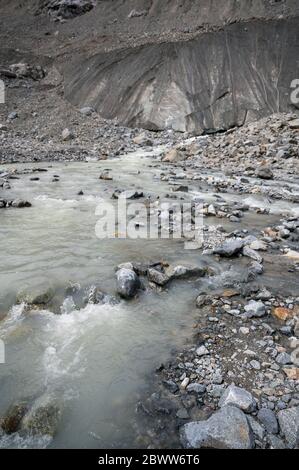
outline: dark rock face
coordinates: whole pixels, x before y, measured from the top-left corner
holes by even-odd
[[[298,66],[293,60],[297,55],[299,40],[298,18],[284,20],[270,21],[254,21],[247,23],[236,23],[216,32],[210,32],[190,41],[170,43],[154,44],[96,55],[84,62],[77,63],[66,73],[66,97],[78,106],[88,105],[93,107],[105,118],[117,118],[123,124],[134,127],[142,127],[154,130],[168,128],[172,128],[179,131],[202,132],[213,132],[230,128],[275,112],[284,111],[294,108],[290,101],[290,83],[299,75]]]
[[[48,10],[50,14],[62,17],[62,18],[67,19],[75,17],[86,13],[92,9],[95,5],[95,0],[41,0],[39,7],[39,11],[44,10],[44,9]]]

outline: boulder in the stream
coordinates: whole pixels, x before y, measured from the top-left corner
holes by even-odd
[[[120,296],[125,299],[131,299],[134,297],[141,286],[140,280],[135,271],[127,268],[123,268],[118,270],[116,274],[117,282],[117,291]]]
[[[120,302],[119,301],[118,299],[110,295],[103,292],[99,287],[93,286],[92,286],[89,291],[88,296],[88,303],[95,304],[103,305],[106,304],[112,305],[116,305]]]
[[[23,417],[24,417],[28,410],[28,403],[25,401],[21,401],[15,403],[11,405],[5,414],[0,420],[0,426],[6,434],[10,434],[19,431]]]
[[[32,406],[28,412],[24,417],[21,424],[21,430],[29,433],[35,435],[47,435],[52,437],[56,434],[57,430],[61,417],[62,413],[62,409],[61,404],[58,399],[49,395],[43,395],[34,402]]]
[[[237,255],[242,251],[244,244],[244,240],[240,238],[235,238],[237,239],[229,239],[227,240],[222,244],[217,247],[213,250],[213,253],[223,257],[232,257]]]
[[[270,180],[273,179],[274,176],[272,171],[270,167],[266,166],[261,166],[256,170],[255,174],[258,178],[266,180]]]
[[[44,286],[39,287],[26,288],[21,290],[17,295],[17,299],[16,299],[18,304],[23,303],[30,305],[45,305],[49,303],[54,297],[55,293],[52,287],[42,287]]]
[[[20,199],[16,199],[11,202],[11,206],[14,208],[20,208],[31,207],[31,203],[25,200]]]

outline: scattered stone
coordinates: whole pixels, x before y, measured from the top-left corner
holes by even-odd
[[[202,384],[197,383],[193,383],[187,386],[187,391],[190,392],[194,392],[198,394],[204,394],[206,390],[206,386]]]
[[[11,206],[14,208],[21,208],[30,207],[32,206],[30,202],[21,199],[17,199],[17,200],[12,201]]]
[[[263,302],[259,301],[258,302],[253,300],[251,300],[244,308],[247,317],[250,318],[257,317],[261,317],[265,315],[266,313],[266,308]]]
[[[273,179],[274,175],[272,171],[269,167],[265,166],[262,166],[257,169],[255,174],[256,174],[257,177],[262,179],[269,180]]]
[[[67,128],[65,128],[62,132],[62,137],[63,141],[69,141],[75,138],[74,133],[70,130]]]
[[[282,321],[285,321],[293,317],[294,313],[293,311],[287,308],[279,307],[272,309],[272,315],[276,318]]]
[[[250,413],[254,411],[256,407],[256,403],[252,395],[246,390],[241,388],[234,385],[230,385],[225,391],[221,397],[219,404],[220,408],[230,405],[236,406],[246,413]]]
[[[196,352],[197,356],[203,356],[208,355],[210,354],[208,349],[203,345],[198,348],[197,348]]]

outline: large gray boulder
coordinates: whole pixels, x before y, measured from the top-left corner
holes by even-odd
[[[120,296],[125,299],[129,299],[133,298],[136,294],[141,285],[139,278],[135,272],[130,269],[123,268],[118,270],[116,274],[117,280],[117,291]]]
[[[189,448],[236,449],[251,449],[254,445],[254,440],[252,431],[245,415],[241,410],[233,406],[227,406],[213,414],[207,421],[193,422],[184,425],[180,430],[180,434],[181,442],[184,448]]]
[[[228,405],[232,405],[239,408],[246,413],[250,413],[254,411],[256,407],[256,403],[252,395],[246,390],[241,388],[234,385],[230,385],[225,391],[221,397],[219,404],[220,407],[224,407]]]

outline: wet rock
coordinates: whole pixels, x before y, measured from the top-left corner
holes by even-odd
[[[117,282],[117,291],[120,296],[125,299],[130,299],[134,297],[141,286],[139,278],[133,270],[123,268],[116,272]]]
[[[104,173],[103,171],[99,177],[99,179],[109,181],[113,180],[112,175],[111,177],[108,171],[104,171]]]
[[[254,260],[260,264],[263,262],[263,258],[254,250],[250,248],[247,246],[245,246],[242,251],[243,255],[248,257]]]
[[[258,412],[257,416],[259,420],[263,425],[268,433],[273,434],[277,434],[279,430],[278,426],[278,422],[275,413],[271,410],[267,408],[261,408]]]
[[[256,171],[256,173],[255,173],[258,178],[266,180],[270,180],[273,179],[274,175],[272,171],[269,167],[265,166],[260,166]]]
[[[187,279],[195,276],[202,277],[206,275],[207,271],[207,269],[202,267],[194,266],[186,266],[178,265],[180,266],[170,267],[166,269],[166,273],[169,277],[171,279]]]
[[[197,449],[202,448],[225,449],[249,449],[253,448],[254,444],[253,434],[244,413],[239,409],[233,406],[226,406],[214,414],[206,421],[192,422],[185,425],[180,429],[180,436],[182,444],[184,448],[192,448]]]
[[[264,271],[263,265],[262,264],[257,262],[258,261],[253,261],[250,265],[248,270],[248,274],[249,280],[253,279],[258,275],[262,275]]]
[[[148,280],[162,287],[166,285],[170,280],[170,277],[167,275],[165,273],[153,268],[149,268],[148,271]]]
[[[31,207],[31,203],[27,201],[21,199],[17,199],[11,202],[11,206],[15,208],[20,208]]]
[[[92,287],[88,295],[88,302],[90,303],[103,305],[106,304],[113,305],[117,305],[119,302],[119,300],[112,296],[101,291],[102,290],[98,287]]]
[[[239,254],[243,248],[244,244],[244,240],[240,239],[236,238],[238,239],[230,239],[226,241],[221,245],[217,247],[213,250],[213,253],[225,257],[231,257],[235,256]]]
[[[175,186],[172,188],[173,192],[188,192],[189,190],[188,186],[184,185],[177,185],[179,186]]]
[[[61,405],[57,399],[50,396],[42,396],[34,402],[32,407],[22,420],[21,429],[22,430],[34,435],[48,435],[52,437],[55,435],[61,418],[62,412]]]
[[[251,300],[244,308],[247,317],[250,318],[257,317],[261,317],[265,315],[266,313],[266,308],[263,302],[259,301]]]
[[[25,289],[19,292],[17,296],[17,303],[25,303],[29,305],[45,305],[49,303],[53,298],[55,294],[53,289],[50,287],[36,287],[29,290]]]
[[[236,406],[246,413],[250,413],[254,411],[256,407],[256,403],[252,395],[246,390],[241,388],[234,385],[230,385],[225,391],[221,397],[219,404],[220,408],[230,405]]]
[[[249,248],[253,249],[251,250],[262,251],[267,251],[268,247],[266,243],[260,240],[254,240],[251,244],[250,242]]]
[[[289,446],[293,448],[299,445],[299,406],[283,410],[278,412],[278,419],[281,431],[285,438]]]
[[[141,191],[131,190],[125,191],[121,191],[117,190],[113,193],[112,198],[115,199],[121,198],[129,200],[134,199],[138,199],[144,197],[144,193]]]
[[[166,388],[172,393],[176,393],[179,389],[178,385],[173,381],[171,380],[163,380],[162,382],[165,387]]]
[[[214,299],[210,296],[205,294],[202,294],[198,296],[196,300],[196,306],[199,308],[212,304],[213,300]]]
[[[151,395],[150,400],[150,405],[153,412],[164,415],[170,415],[173,411],[177,411],[178,407],[173,401],[160,395],[159,393],[155,393]]]
[[[24,417],[28,410],[28,406],[27,402],[19,402],[12,405],[8,410],[5,415],[0,421],[0,425],[5,433],[10,434],[19,431],[23,417]]]

